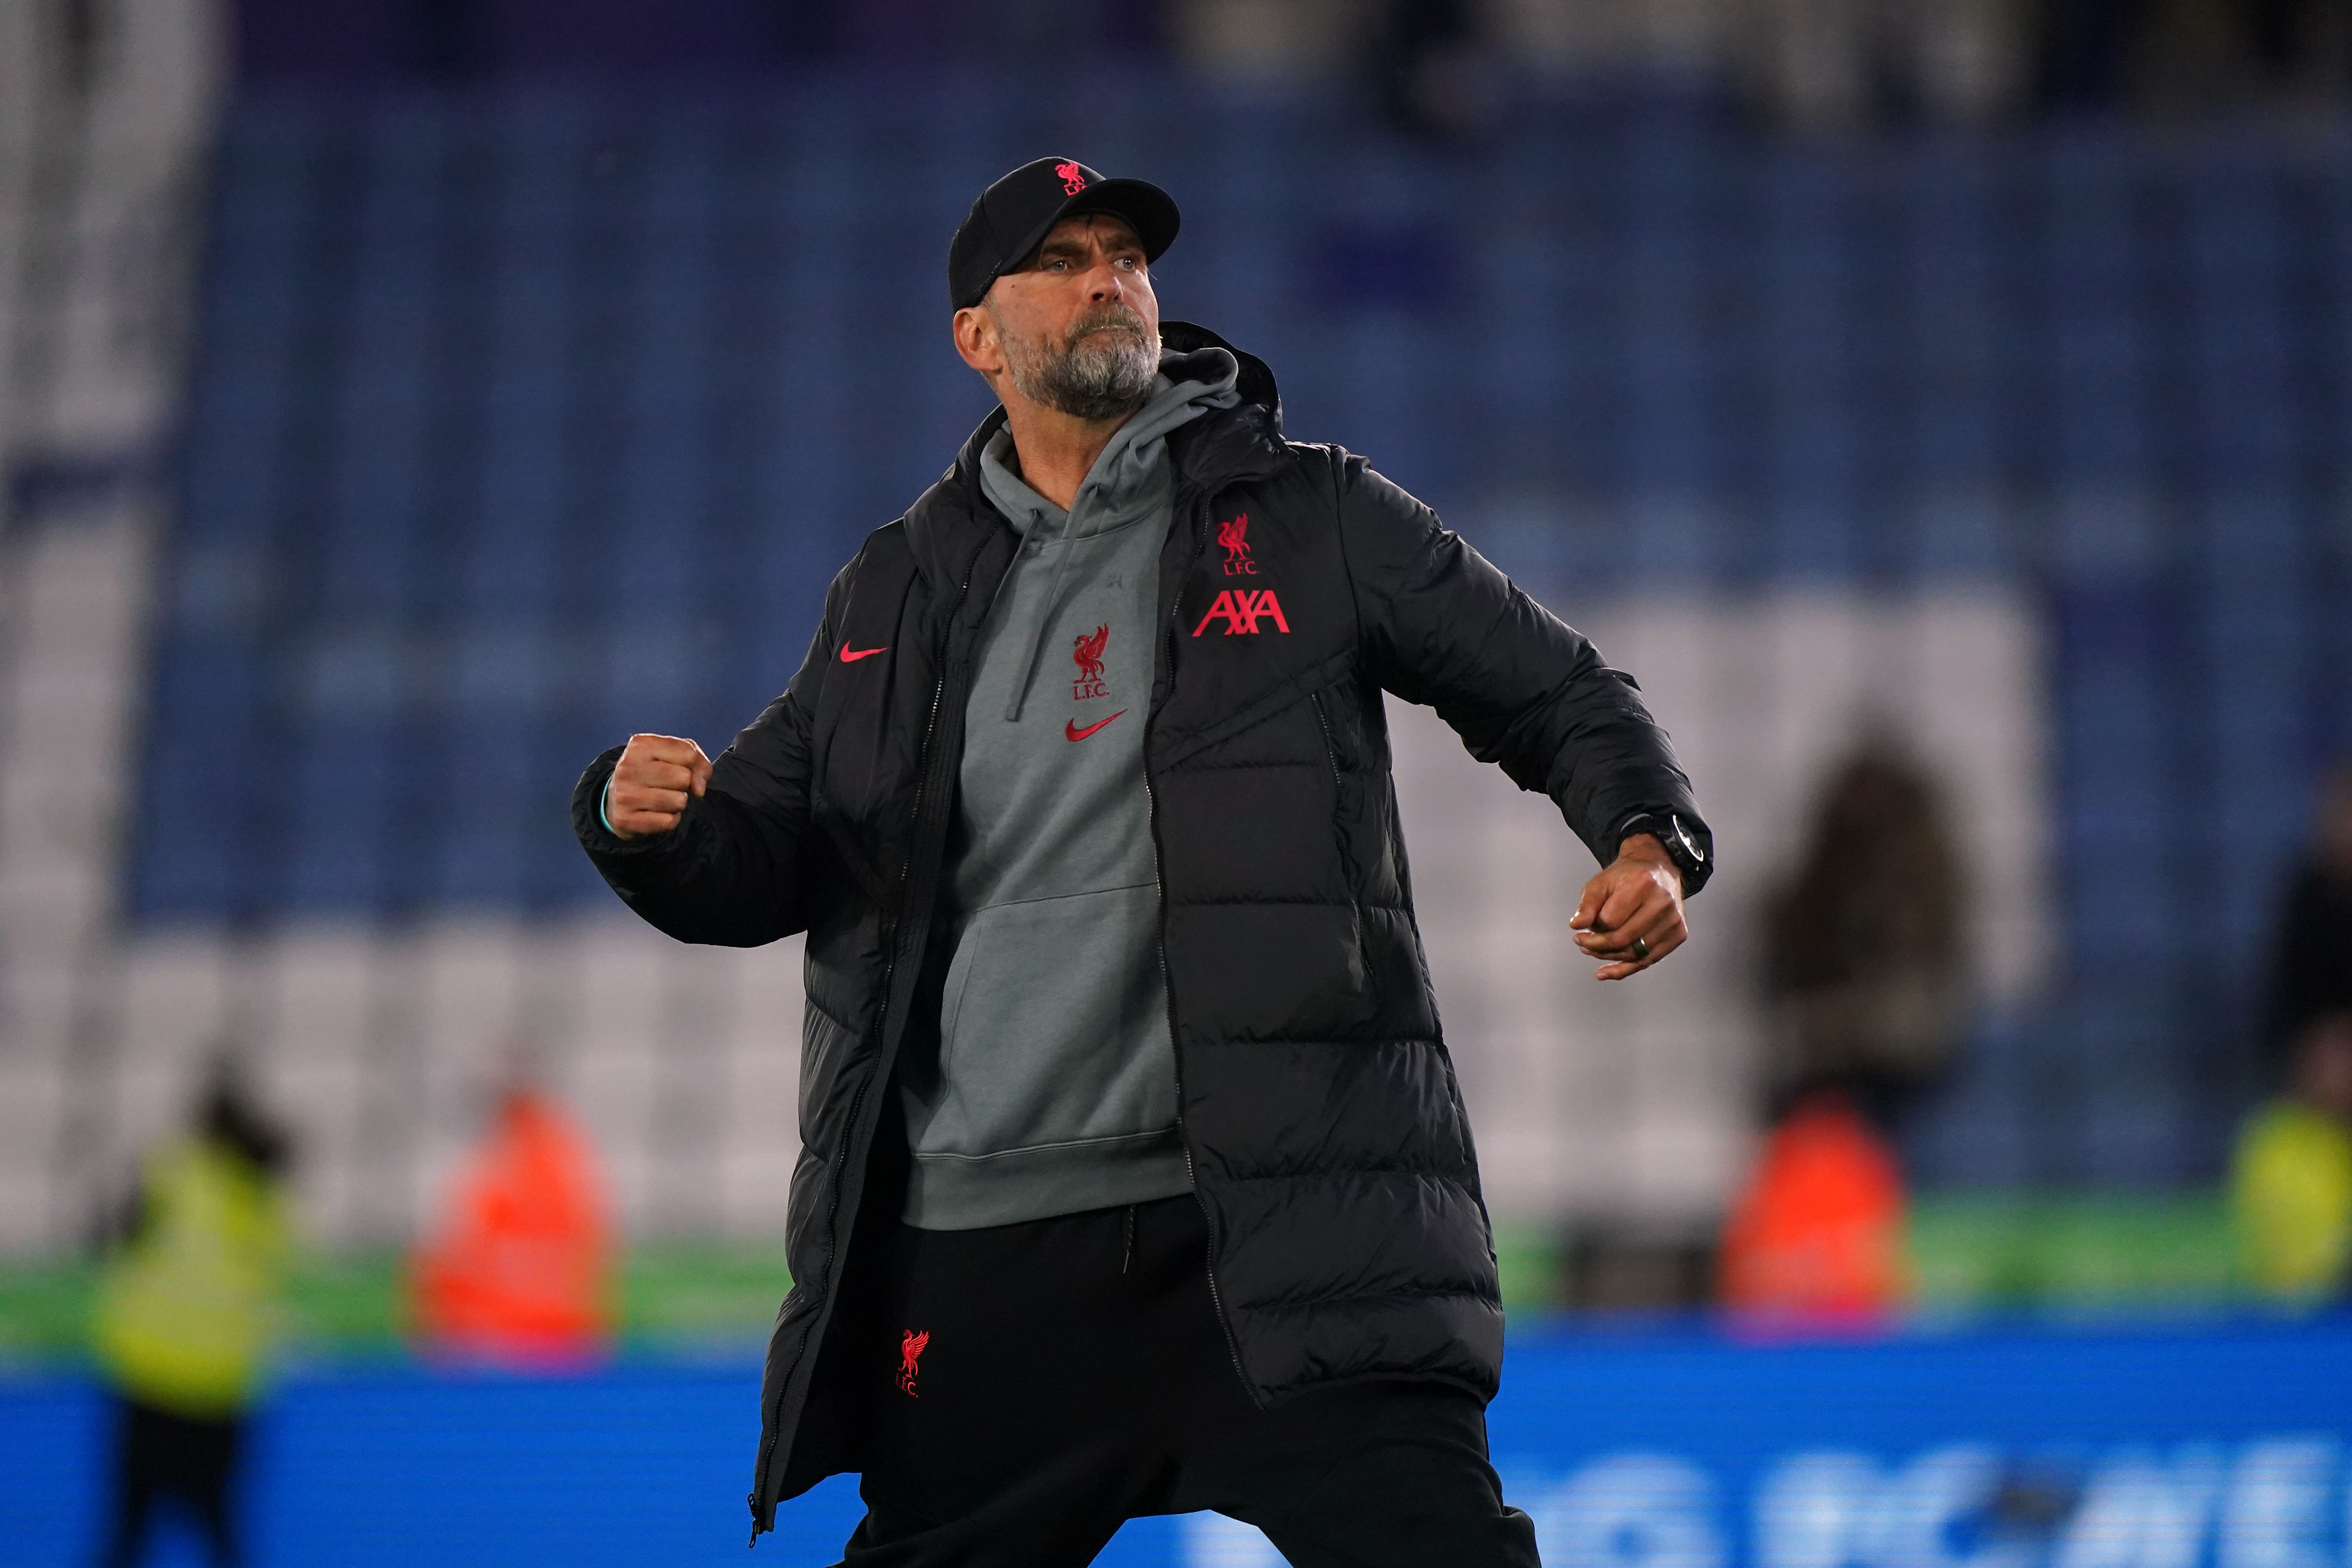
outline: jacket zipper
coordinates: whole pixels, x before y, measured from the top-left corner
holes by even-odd
[[[949,678],[949,666],[943,661],[937,679],[919,755],[917,795],[913,803],[914,836],[898,880],[898,904],[883,978],[883,1013],[877,1020],[877,1038],[887,1038],[889,1026],[888,1005],[898,963],[903,949],[904,921],[912,871],[921,846],[924,807],[931,794],[932,745]],[[835,1265],[839,1250],[838,1221],[843,1178],[857,1139],[864,1102],[877,1075],[870,1072],[854,1092],[848,1117],[849,1135],[835,1160],[827,1220],[828,1246],[824,1274],[827,1299],[835,1293]],[[755,1474],[757,1488],[752,1497],[754,1520],[751,1539],[755,1545],[760,1532],[759,1515],[770,1479],[769,1467],[776,1443],[782,1436],[781,1412],[785,1391],[779,1389],[777,1411],[762,1447]],[[961,613],[977,567],[978,552],[970,563],[950,614]],[[822,1344],[803,1350],[803,1355],[822,1352]]]
[[[1321,692],[1310,693],[1309,700],[1314,708],[1323,740],[1336,793],[1340,784],[1340,770],[1334,739],[1323,701]]]
[[[1149,762],[1150,731],[1147,727],[1145,782],[1151,835],[1159,917],[1154,943],[1162,978],[1176,1083],[1178,1131],[1189,1182],[1209,1232],[1210,1244],[1204,1268],[1213,1304],[1234,1370],[1253,1404],[1263,1407],[1243,1363],[1217,1280],[1214,1264],[1217,1237],[1216,1221],[1200,1194],[1190,1138],[1185,1127],[1182,1059],[1174,994],[1167,963],[1165,941],[1167,905],[1156,792],[1152,786]],[[1177,651],[1176,634],[1183,586],[1192,566],[1205,550],[1206,534],[1203,523],[1210,510],[1204,496],[1196,510],[1193,550],[1180,578],[1168,612],[1166,637],[1171,682]]]
[[[1322,736],[1334,791],[1334,834],[1339,833],[1337,825],[1342,807],[1343,780],[1334,736],[1321,690],[1309,695]],[[1359,963],[1369,983],[1373,971],[1365,946],[1366,942],[1362,907],[1352,877],[1349,880],[1349,905],[1354,924]],[[1343,845],[1339,847],[1342,856],[1343,877],[1345,873],[1345,853]]]

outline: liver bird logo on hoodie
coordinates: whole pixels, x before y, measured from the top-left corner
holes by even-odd
[[[1074,700],[1083,700],[1108,696],[1104,681],[1103,655],[1111,631],[1107,624],[1076,638],[1073,658],[1080,672],[1073,686]]]

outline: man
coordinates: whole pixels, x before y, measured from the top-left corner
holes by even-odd
[[[443,1200],[440,1216],[410,1259],[407,1281],[412,1318],[420,1341],[432,1352],[460,1360],[538,1367],[578,1366],[592,1362],[606,1349],[611,1331],[612,1230],[596,1147],[585,1131],[518,1060],[499,1092],[489,1125]]]
[[[2245,1281],[2259,1294],[2284,1305],[2307,1307],[2341,1303],[2352,1267],[2352,1009],[2314,1016],[2304,1023],[2287,1048],[2280,1092],[2248,1119],[2238,1139],[2231,1183],[2231,1207]]]
[[[2231,1182],[2232,1202],[2245,1277],[2255,1290],[2283,1302],[2306,1305],[2340,1302],[2352,1286],[2352,762],[2338,763],[2323,782],[2310,847],[2293,872],[2271,950],[2274,956],[2266,1044],[2277,1086],[2273,1097],[2247,1121],[2238,1140]]]
[[[2352,1014],[2352,758],[2337,763],[2322,782],[2309,847],[2293,871],[2270,950],[2273,955],[2267,1043],[2289,1079],[2294,1075],[2293,1058],[2306,1030],[2315,1021],[2335,1014]]]
[[[956,232],[948,267],[955,348],[1003,402],[906,517],[877,531],[832,585],[813,648],[789,688],[714,765],[690,740],[639,734],[593,763],[574,794],[574,826],[607,881],[648,921],[681,940],[750,945],[809,932],[800,1133],[788,1243],[793,1279],[769,1350],[752,1506],[756,1536],[782,1500],[836,1470],[861,1470],[868,1512],[846,1549],[848,1564],[1084,1564],[1129,1516],[1211,1508],[1258,1524],[1294,1563],[1533,1563],[1528,1520],[1503,1504],[1486,1456],[1482,1408],[1497,1385],[1503,1336],[1495,1263],[1467,1129],[1420,952],[1389,770],[1382,690],[1436,706],[1477,755],[1552,798],[1609,867],[1584,889],[1574,938],[1611,981],[1654,965],[1685,939],[1681,900],[1706,876],[1708,838],[1665,741],[1624,679],[1395,487],[1341,449],[1285,443],[1268,369],[1202,329],[1160,320],[1149,270],[1178,232],[1175,205],[1154,186],[1044,158],[990,185]]]
[[[159,1506],[173,1500],[186,1508],[206,1538],[212,1563],[229,1568],[244,1561],[236,1508],[237,1473],[247,1444],[249,1412],[258,1394],[290,1245],[283,1190],[289,1141],[255,1105],[234,1056],[215,1058],[192,1136],[165,1142],[149,1155],[93,1306],[92,1347],[118,1405],[113,1517],[97,1561],[108,1568],[128,1568],[141,1560]]]

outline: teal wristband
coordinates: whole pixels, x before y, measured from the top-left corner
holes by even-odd
[[[610,820],[607,808],[611,782],[609,775],[606,784],[600,793],[599,805],[599,813],[600,820],[608,834],[617,835]]]

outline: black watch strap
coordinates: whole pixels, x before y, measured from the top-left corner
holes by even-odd
[[[1626,819],[1616,831],[1617,842],[1637,834],[1649,834],[1658,842],[1682,875],[1684,897],[1696,894],[1712,872],[1711,837],[1705,828],[1669,810],[1639,813]]]

